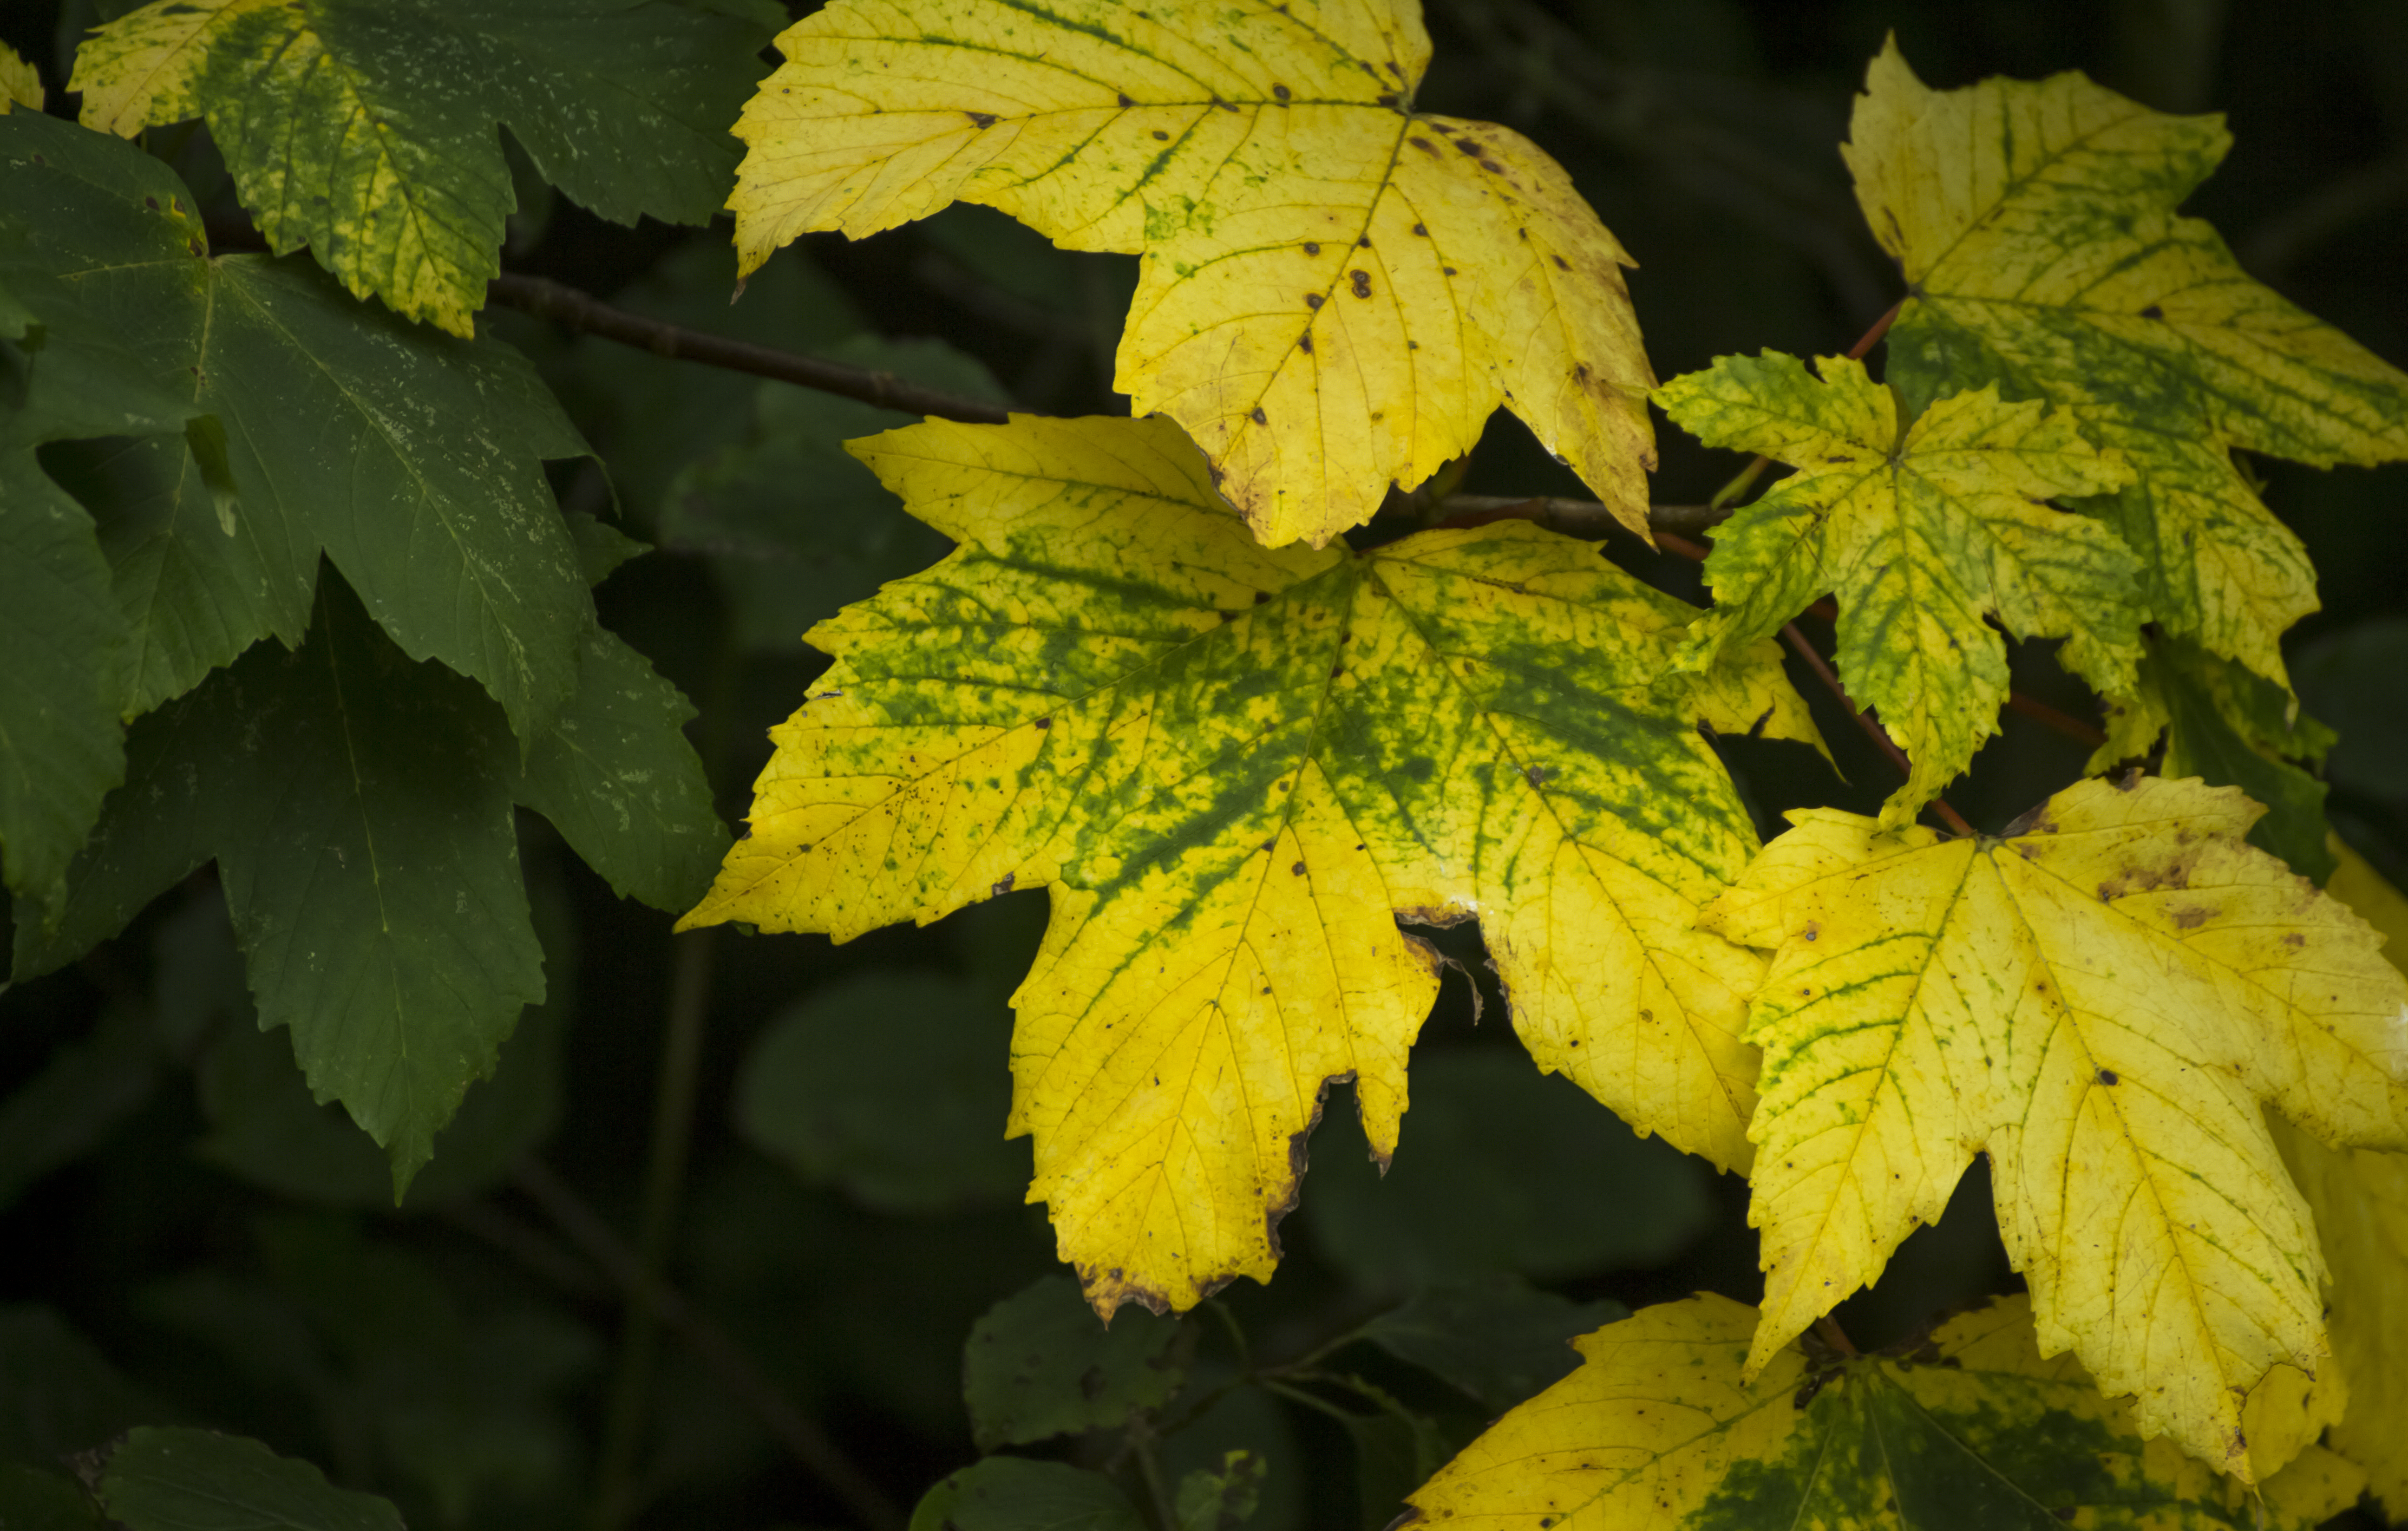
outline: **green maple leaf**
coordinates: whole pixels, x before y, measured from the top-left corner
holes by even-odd
[[[495,123],[506,123],[541,175],[596,214],[630,225],[641,215],[699,224],[716,213],[733,177],[738,148],[726,130],[757,74],[756,56],[782,11],[741,3],[693,6],[607,0],[160,0],[102,27],[79,50],[70,89],[84,92],[83,124],[129,136],[150,125],[205,116],[244,201],[278,253],[308,247],[354,294],[380,296],[399,312],[466,336],[493,274],[514,197]]]
[[[28,410],[11,428],[36,440],[134,436],[84,466],[107,492],[93,495],[122,631],[122,688],[108,702],[129,717],[181,694],[263,636],[296,644],[306,629],[322,551],[345,575],[373,615],[412,657],[438,659],[489,689],[523,739],[536,740],[578,686],[579,645],[594,618],[575,546],[541,474],[542,459],[583,455],[589,450],[523,358],[504,346],[433,336],[348,301],[308,266],[252,256],[209,256],[190,193],[165,165],[131,146],[50,119],[19,113],[0,121],[0,222],[15,237],[0,253],[0,277],[44,328]]]
[[[2128,485],[2087,507],[2140,554],[2149,614],[2173,633],[2283,681],[2279,635],[2315,606],[2313,571],[2298,540],[2272,517],[2230,457],[2235,447],[2319,465],[2408,458],[2408,377],[2245,276],[2212,227],[2174,212],[2230,145],[2218,118],[2162,116],[2071,73],[2036,82],[1994,80],[1938,93],[1917,81],[1892,41],[1873,62],[1843,150],[1872,233],[1901,264],[1910,294],[1889,334],[1889,378],[1914,402],[1994,381],[2009,395],[2074,407],[2093,442],[2121,453],[2135,474]]]
[[[1818,383],[1796,359],[1773,352],[1761,358],[1729,357],[1666,384],[1656,395],[1671,417],[1711,445],[1763,453],[1799,470],[1718,528],[1705,574],[1717,606],[1698,647],[1709,663],[1731,646],[1769,636],[1827,590],[1839,596],[1838,671],[1855,700],[1871,706],[1912,759],[1912,773],[1884,808],[1885,824],[1910,820],[1992,737],[2009,688],[2005,647],[1988,617],[2017,637],[2064,637],[2061,661],[2104,693],[2133,690],[2143,613],[2131,595],[2139,562],[2106,527],[2046,506],[2049,497],[2099,494],[2128,479],[2129,470],[2086,443],[2068,415],[2035,403],[2002,404],[1990,387],[1938,400],[1908,423],[1894,394],[1873,383],[1859,362],[1824,358]]]
[[[1743,1367],[1755,1310],[1709,1295],[1655,1307],[1575,1341],[1584,1364],[1569,1377],[1505,1415],[1413,1495],[1399,1526],[1442,1524],[1452,1531],[1717,1531],[1726,1527],[1901,1528],[1948,1524],[2039,1531],[2071,1523],[2105,1531],[2162,1531],[2210,1526],[2234,1531],[2305,1531],[2355,1501],[2365,1475],[2316,1446],[2255,1493],[2159,1439],[2144,1439],[2128,1404],[2107,1398],[2071,1357],[2041,1358],[2024,1298],[2000,1298],[1891,1353],[1843,1357],[1820,1345],[1784,1347],[1759,1373]]]
[[[928,920],[1010,887],[1053,883],[1054,919],[1036,966],[1016,995],[1013,1132],[1035,1134],[1036,1185],[1094,1302],[1186,1306],[1236,1274],[1267,1275],[1277,1255],[1269,1226],[1296,1196],[1302,1143],[1327,1081],[1351,1073],[1373,1153],[1392,1153],[1406,1102],[1405,1052],[1436,992],[1435,961],[1396,924],[1478,917],[1529,1048],[1640,1125],[1729,1167],[1743,1165],[1754,1060],[1732,1032],[1756,959],[1691,927],[1695,908],[1735,874],[1755,841],[1745,812],[1697,725],[1812,737],[1770,643],[1740,649],[1705,679],[1666,672],[1692,609],[1618,573],[1587,546],[1522,523],[1428,533],[1369,551],[1260,547],[1212,488],[1202,456],[1168,421],[1022,419],[1006,427],[914,425],[853,445],[911,510],[962,545],[943,564],[814,627],[808,639],[838,660],[777,739],[742,839],[688,925],[730,920],[850,937],[900,918]]]

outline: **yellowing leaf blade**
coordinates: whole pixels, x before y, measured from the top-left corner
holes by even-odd
[[[1742,1376],[1749,1309],[1715,1295],[1654,1307],[1575,1341],[1584,1362],[1579,1369],[1503,1417],[1411,1496],[1405,1524],[1441,1524],[1453,1530],[1698,1531],[1724,1527],[1971,1524],[2039,1527],[2068,1523],[2113,1531],[2220,1526],[2235,1531],[2304,1531],[2351,1503],[2364,1479],[2349,1464],[2315,1447],[2257,1494],[2137,1429],[2129,1407],[2105,1397],[2071,1359],[2045,1361],[2035,1351],[2024,1299],[2007,1298],[1948,1321],[1920,1342],[1877,1355],[1841,1357],[1821,1347],[1784,1347],[1759,1376]]]
[[[2002,404],[1989,388],[1940,399],[1902,430],[1897,402],[1853,360],[1824,359],[1819,382],[1796,359],[1722,357],[1707,371],[1672,379],[1656,395],[1674,419],[1713,445],[1762,452],[1799,470],[1723,525],[1706,568],[1718,609],[1698,647],[1706,654],[1770,634],[1826,589],[1840,599],[1838,668],[1853,697],[1872,707],[1913,760],[1909,779],[1884,808],[1885,824],[1904,823],[1961,770],[1991,734],[2008,688],[2004,645],[1986,618],[2020,637],[2064,637],[2063,662],[2110,694],[2135,689],[2142,612],[2128,595],[2138,563],[2107,529],[2045,505],[2052,496],[2095,494],[2125,480],[2128,470],[2085,441],[2069,418],[2035,403]]]
[[[2394,1521],[2408,1516],[2408,1154],[2363,1149],[2337,1151],[2278,1121],[2275,1138],[2314,1214],[2332,1275],[2328,1316],[2336,1361],[2348,1385],[2347,1408],[2329,1436],[2333,1449],[2366,1470],[2370,1488]],[[2408,901],[2338,837],[2330,842],[2339,865],[2327,889],[2370,922],[2386,937],[2385,956],[2396,967],[2408,962]]]
[[[1953,840],[1830,812],[1802,815],[1700,923],[1748,945],[1778,947],[1747,1034],[1766,1051],[1752,1220],[1766,1231],[1767,1300],[1756,1362],[1872,1276],[1916,1221],[1934,1218],[1973,1150],[1989,1153],[2003,1238],[2030,1283],[2042,1350],[2074,1348],[2109,1392],[2136,1394],[2139,1424],[2244,1478],[2280,1467],[2315,1432],[2315,1421],[2292,1409],[2287,1438],[2243,1430],[2252,1395],[2281,1366],[2314,1376],[2325,1349],[2315,1232],[2264,1129],[2262,1099],[2334,1141],[2400,1143],[2408,1115],[2408,1062],[2397,1032],[2408,988],[2383,967],[2362,922],[2241,839],[2257,812],[2236,791],[2138,779],[2119,790],[2089,781],[2057,795],[2001,842]]]
[[[1668,665],[1691,609],[1619,574],[1593,548],[1521,522],[1429,533],[1369,552],[1263,548],[1211,491],[1201,459],[1170,422],[1018,419],[1009,426],[914,425],[855,445],[914,509],[963,545],[946,561],[812,631],[839,662],[785,725],[742,840],[689,924],[729,919],[849,936],[897,918],[929,919],[1007,888],[1057,883],[1048,944],[1019,995],[1014,1127],[1036,1134],[1037,1186],[1096,1302],[1187,1306],[1221,1281],[1270,1268],[1275,1218],[1295,1196],[1298,1145],[1327,1081],[1351,1075],[1374,1151],[1391,1151],[1405,1101],[1404,1054],[1435,991],[1428,957],[1395,923],[1481,918],[1520,1030],[1543,1068],[1564,1070],[1641,1126],[1730,1167],[1745,1164],[1756,1057],[1738,1034],[1760,960],[1693,924],[1753,848],[1746,815],[1696,723],[1747,700],[1789,717],[1772,646],[1738,647],[1711,687]]]
[[[1933,92],[1916,79],[1892,43],[1873,63],[1844,148],[1870,225],[1902,265],[1913,293],[1891,331],[1891,378],[1914,397],[1995,380],[2011,393],[2079,408],[2095,442],[2122,451],[2139,477],[2101,510],[2141,557],[2152,613],[2172,629],[2279,681],[2285,676],[2275,639],[2315,604],[2303,551],[2231,468],[2234,446],[2321,465],[2408,457],[2408,377],[2246,277],[2212,229],[2173,210],[2219,162],[2230,140],[2216,119],[2160,116],[2071,73],[2034,82],[1992,79],[1956,92]]]
[[[1508,130],[1411,112],[1429,48],[1414,7],[1369,1],[1297,13],[1256,0],[1217,8],[1147,12],[1085,0],[1039,12],[998,0],[841,1],[780,36],[785,58],[737,127],[750,147],[733,200],[743,269],[804,231],[833,228],[861,237],[965,199],[1000,207],[1070,249],[1140,251],[1146,257],[1115,365],[1135,412],[1169,414],[1213,460],[1219,486],[1268,544],[1326,539],[1374,512],[1391,482],[1412,486],[1469,448],[1497,404],[1506,403],[1632,527],[1643,532],[1653,446],[1643,398],[1652,384],[1620,270],[1630,260],[1547,156]]]

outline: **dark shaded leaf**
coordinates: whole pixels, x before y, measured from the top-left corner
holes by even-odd
[[[1049,1275],[993,1309],[974,1325],[964,1354],[964,1392],[981,1449],[1036,1441],[1059,1434],[1119,1426],[1143,1409],[1161,1408],[1178,1392],[1187,1370],[1178,1321],[1126,1309],[1107,1328],[1082,1296],[1076,1280]]]

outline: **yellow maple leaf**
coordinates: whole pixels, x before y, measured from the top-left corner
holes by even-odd
[[[1522,522],[1430,532],[1369,551],[1263,548],[1212,491],[1203,458],[1170,422],[1018,418],[1002,428],[927,422],[852,444],[911,510],[962,545],[941,565],[820,624],[807,637],[838,661],[776,738],[742,839],[687,925],[731,920],[847,937],[900,918],[929,920],[1006,889],[1052,883],[1053,923],[1015,1002],[1013,1132],[1035,1135],[1035,1198],[1050,1202],[1062,1251],[1105,1313],[1125,1299],[1183,1309],[1235,1275],[1268,1277],[1326,1083],[1350,1075],[1373,1152],[1389,1155],[1406,1103],[1405,1054],[1436,994],[1434,961],[1396,922],[1479,920],[1526,1046],[1642,1128],[1731,1168],[1744,1166],[1755,1056],[1736,1036],[1761,959],[1694,926],[1695,909],[1743,866],[1755,838],[1735,790],[1695,725],[1813,737],[1770,642],[1737,651],[1719,678],[1668,673],[1691,608],[1627,577],[1584,545]]]
[[[2328,1316],[2335,1356],[2349,1391],[2347,1409],[2328,1438],[2334,1449],[2366,1470],[2371,1488],[2394,1521],[2408,1519],[2408,1155],[2365,1149],[2335,1151],[2278,1121],[2275,1138],[2312,1209],[2332,1273]],[[2408,962],[2408,901],[2336,837],[2330,843],[2339,864],[2327,891],[2368,919],[2386,938],[2386,954],[2396,967]],[[2400,1023],[2408,1031],[2408,1009]]]
[[[2037,82],[1991,79],[1957,91],[1933,92],[1915,78],[1892,40],[1873,62],[1843,150],[1872,233],[1901,264],[1911,293],[1889,335],[1889,379],[1915,399],[1997,380],[2009,394],[2078,407],[2094,442],[2121,451],[2138,477],[2096,509],[2142,555],[2153,614],[2172,631],[2283,681],[2278,636],[2315,606],[2313,571],[2298,540],[2273,518],[2230,459],[2236,446],[2319,465],[2408,458],[2408,377],[2245,276],[2212,227],[2173,210],[2220,161],[2231,141],[2218,118],[2159,115],[2070,72]]]
[[[1744,1366],[1756,1310],[1716,1295],[1652,1307],[1574,1341],[1584,1365],[1543,1393],[1508,1412],[1414,1494],[1398,1527],[1441,1523],[1451,1531],[1706,1531],[1765,1526],[1857,1528],[2073,1524],[2096,1531],[2305,1531],[2354,1502],[2364,1477],[2334,1453],[2313,1447],[2255,1494],[2137,1428],[2128,1406],[2105,1397],[2071,1357],[2045,1361],[2035,1350],[2026,1299],[2010,1296],[1948,1321],[1924,1338],[1879,1355],[1842,1356],[1822,1346],[1783,1346],[1760,1370]]]
[[[1145,10],[1100,0],[1070,0],[1040,9],[1002,0],[837,0],[779,36],[785,61],[764,83],[736,129],[749,146],[732,201],[742,272],[804,231],[836,229],[858,238],[967,200],[999,207],[1072,250],[1143,252],[1140,283],[1118,352],[1116,382],[1139,414],[1168,413],[1204,448],[1223,492],[1269,545],[1326,539],[1373,514],[1392,481],[1410,488],[1469,448],[1501,399],[1642,537],[1654,449],[1644,398],[1653,382],[1619,268],[1633,264],[1549,157],[1506,128],[1414,113],[1411,97],[1430,55],[1416,0],[1371,0],[1298,9],[1266,0],[1169,0]]]
[[[2046,506],[2049,497],[2098,494],[2129,479],[2129,470],[2083,439],[2070,417],[2036,402],[2002,403],[1989,386],[1936,401],[1910,424],[1894,397],[1852,359],[1822,358],[1819,382],[1797,359],[1772,352],[1761,358],[1731,356],[1665,384],[1656,396],[1670,417],[1711,445],[1761,453],[1799,470],[1718,527],[1704,572],[1717,603],[1695,647],[1708,663],[1727,645],[1767,637],[1826,591],[1839,595],[1837,665],[1853,699],[1871,707],[1912,760],[1911,775],[1884,808],[1884,824],[1904,823],[1962,770],[1992,734],[2009,689],[2005,646],[1990,617],[2017,637],[2065,637],[2060,661],[2105,694],[2134,690],[2143,613],[2130,594],[2140,563],[2107,527]]]
[[[2312,1438],[2332,1400],[2243,1424],[2254,1391],[2315,1375],[2326,1348],[2315,1228],[2267,1134],[2261,1099],[2332,1144],[2401,1146],[2408,1116],[2407,983],[2383,962],[2364,921],[2241,839],[2260,810],[2234,789],[2134,777],[2120,786],[2088,780],[2057,794],[2000,838],[1951,838],[1832,811],[1806,810],[1700,918],[1705,927],[1775,953],[1746,1033],[1765,1052],[1750,1219],[1761,1231],[1768,1288],[1754,1365],[1873,1276],[1915,1223],[1936,1221],[1974,1151],[1989,1153],[2000,1224],[2010,1257],[2029,1281],[2043,1352],[2073,1347],[2109,1392],[2136,1394],[2138,1423],[2244,1479],[2272,1470]]]
[[[37,112],[44,108],[46,93],[37,69],[4,43],[0,43],[0,115],[21,106]]]

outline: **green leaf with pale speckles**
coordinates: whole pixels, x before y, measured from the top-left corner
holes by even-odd
[[[1435,960],[1396,923],[1479,918],[1524,1037],[1543,1068],[1564,1071],[1637,1124],[1727,1166],[1744,1166],[1755,1060],[1735,1031],[1758,959],[1690,925],[1696,907],[1738,874],[1755,842],[1750,823],[1698,726],[1812,736],[1769,642],[1739,649],[1708,679],[1666,673],[1691,608],[1619,573],[1590,546],[1522,523],[1428,532],[1370,551],[1262,548],[1213,489],[1202,455],[1167,421],[1022,419],[1006,427],[913,425],[853,445],[914,513],[963,545],[941,565],[814,627],[808,639],[838,660],[776,738],[742,840],[688,925],[733,920],[849,937],[898,919],[928,920],[1010,887],[1053,883],[1053,925],[1016,1001],[1014,1132],[1035,1135],[1036,1188],[1099,1309],[1130,1300],[1184,1309],[1238,1274],[1267,1278],[1325,1085],[1351,1072],[1373,1153],[1391,1154],[1406,1103],[1405,1053],[1437,990]]]
[[[1901,264],[1911,293],[1889,334],[1889,379],[1913,403],[1996,381],[2004,394],[2076,408],[2094,444],[2120,451],[2136,474],[2128,485],[2087,507],[2140,553],[2150,615],[2172,631],[2278,681],[2286,679],[2276,639],[2315,606],[2313,573],[2300,542],[2272,517],[2230,457],[2236,447],[2319,465],[2408,458],[2408,377],[2246,276],[2212,228],[2173,210],[2220,161],[2230,141],[2218,118],[2159,115],[2070,72],[2036,83],[1992,79],[1959,91],[1934,92],[1916,79],[1892,42],[1873,63],[1844,150],[1871,231]]]
[[[2052,496],[2099,494],[2128,479],[2129,470],[2083,439],[2069,416],[2036,403],[2002,404],[1990,387],[1938,400],[1912,421],[1856,360],[1823,358],[1818,382],[1796,358],[1770,352],[1761,358],[1730,357],[1664,385],[1656,397],[1674,420],[1712,445],[1759,452],[1799,470],[1719,527],[1705,571],[1717,608],[1697,648],[1709,662],[1733,645],[1767,637],[1827,590],[1838,594],[1838,672],[1855,701],[1871,707],[1912,759],[1912,773],[1885,808],[1884,823],[1904,823],[1965,767],[1992,734],[2009,689],[2004,644],[1986,618],[2017,637],[2064,637],[2061,662],[2107,694],[2132,690],[2143,612],[2130,596],[2138,562],[2109,530],[2044,504]]]
[[[733,179],[738,147],[726,130],[755,78],[776,6],[682,6],[653,0],[161,0],[103,27],[79,50],[70,89],[84,92],[83,124],[130,136],[145,127],[205,115],[247,207],[280,254],[306,246],[356,294],[380,296],[400,313],[468,336],[515,200],[495,122],[505,122],[542,175],[592,211],[630,225],[641,215],[697,224],[714,216]]]
[[[1408,1524],[1441,1523],[1451,1531],[1730,1531],[1770,1526],[1828,1531],[1947,1525],[1966,1531],[2060,1531],[2069,1522],[2101,1531],[2303,1531],[2355,1501],[2364,1475],[2316,1446],[2254,1495],[2160,1438],[2143,1441],[2127,1405],[2106,1398],[2071,1356],[2039,1356],[2025,1299],[2013,1296],[1947,1322],[1921,1343],[1879,1355],[1840,1356],[1815,1343],[1784,1347],[1753,1381],[1742,1380],[1755,1310],[1711,1295],[1648,1309],[1574,1342],[1584,1359],[1579,1370],[1499,1420],[1412,1496]]]
[[[131,717],[185,692],[264,636],[296,644],[307,627],[322,551],[341,571],[377,620],[413,658],[436,658],[486,686],[523,739],[535,741],[577,690],[580,641],[594,619],[573,541],[542,476],[541,459],[582,455],[588,449],[521,355],[492,341],[460,341],[417,329],[348,300],[307,265],[244,255],[210,257],[191,193],[167,167],[131,145],[33,113],[0,117],[0,278],[41,323],[44,382],[80,387],[77,407],[38,422],[38,439],[122,438],[79,464],[127,638],[112,708]],[[217,421],[213,431],[186,428],[192,415]]]

